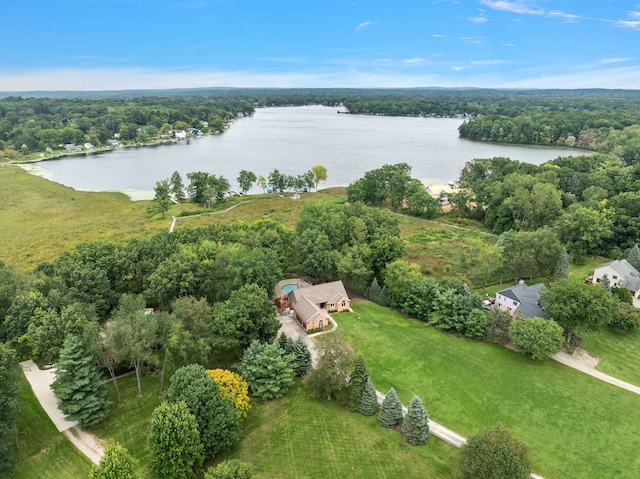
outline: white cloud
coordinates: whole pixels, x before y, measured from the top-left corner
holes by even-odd
[[[361,23],[355,27],[355,31],[359,31],[369,27],[374,24],[374,22],[368,21]]]
[[[424,58],[420,58],[414,57],[416,58],[410,58],[402,60],[402,63],[409,66],[415,66],[422,65],[426,62]]]
[[[460,40],[472,44],[480,45],[484,45],[485,41],[483,37],[461,37]]]
[[[546,13],[543,9],[535,7],[531,2],[516,0],[518,1],[495,0],[480,0],[480,3],[492,9],[502,11],[519,14],[538,15],[543,15]]]
[[[500,59],[496,59],[494,60],[479,60],[471,61],[470,63],[475,66],[481,66],[498,65],[508,63],[510,63],[506,60]]]
[[[608,64],[624,62],[630,61],[635,59],[632,57],[622,57],[620,58],[604,58],[599,60],[600,65],[601,64]]]
[[[456,72],[465,70],[471,68],[471,66],[467,65],[466,66],[458,65],[456,66],[452,66],[451,69]]]
[[[487,17],[483,16],[478,16],[480,17],[470,17],[469,20],[470,21],[474,23],[481,24],[487,22],[489,19]]]
[[[443,38],[447,36],[443,34],[442,34],[432,34],[432,37],[435,38]]]

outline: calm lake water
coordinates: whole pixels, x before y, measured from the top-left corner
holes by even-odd
[[[344,186],[361,177],[366,171],[388,164],[405,162],[412,166],[412,176],[426,181],[444,183],[457,180],[464,163],[472,159],[501,156],[524,162],[539,164],[558,157],[581,154],[574,150],[551,148],[498,145],[460,139],[457,129],[462,119],[386,117],[337,114],[337,109],[319,106],[258,109],[254,116],[238,120],[222,135],[205,137],[185,143],[143,148],[119,149],[101,154],[45,161],[35,164],[34,171],[54,181],[80,190],[97,191],[124,191],[137,199],[152,198],[155,182],[169,177],[177,169],[187,184],[186,172],[204,171],[227,178],[235,189],[239,171],[245,169],[266,177],[275,167],[284,174],[299,175],[318,164],[327,167],[328,179],[319,187]],[[262,192],[256,186],[252,192]]]

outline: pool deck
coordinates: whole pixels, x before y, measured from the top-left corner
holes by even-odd
[[[288,294],[288,292],[283,289],[283,286],[290,285],[295,285],[298,287],[307,287],[311,285],[305,281],[299,278],[291,278],[280,281],[276,284],[274,288],[274,299],[279,298]]]

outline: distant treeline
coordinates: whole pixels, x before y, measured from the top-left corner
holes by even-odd
[[[7,96],[0,99],[0,158],[16,156],[18,151],[25,155],[68,143],[79,144],[88,142],[96,146],[106,145],[116,137],[122,142],[144,143],[156,140],[171,130],[189,127],[210,131],[223,131],[228,122],[238,117],[253,114],[255,107],[317,104],[334,107],[344,106],[349,113],[393,116],[464,117],[468,120],[459,129],[463,137],[508,143],[562,145],[611,152],[619,145],[617,138],[625,135],[625,128],[640,124],[640,90],[511,90],[465,89],[204,89],[98,92],[30,92],[27,97]]]

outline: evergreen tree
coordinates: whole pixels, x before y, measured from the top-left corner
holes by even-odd
[[[373,384],[369,378],[367,381],[361,397],[361,401],[358,410],[359,413],[366,416],[370,416],[375,414],[378,409],[378,405],[376,392]]]
[[[401,423],[403,418],[402,409],[402,405],[396,393],[394,388],[391,388],[382,403],[378,419],[381,426],[389,428],[393,428]]]
[[[353,370],[349,378],[348,387],[346,397],[346,405],[350,410],[355,411],[359,409],[366,384],[369,378],[369,375],[363,355],[358,355],[355,360]]]
[[[295,357],[294,371],[296,376],[305,376],[312,366],[312,356],[310,351],[307,345],[302,338],[303,337],[298,337],[294,343],[293,349],[293,353]]]
[[[380,296],[381,289],[378,282],[377,278],[374,278],[370,286],[367,290],[367,292],[366,297],[370,300],[376,303],[378,303]]]
[[[568,278],[569,270],[569,256],[566,248],[563,247],[558,258],[555,269],[553,277],[554,280],[564,279]]]
[[[385,306],[389,306],[388,297],[388,293],[387,286],[383,285],[379,292],[378,299],[377,303],[382,306],[387,307]]]
[[[73,421],[78,420],[82,426],[88,426],[98,423],[107,416],[109,407],[108,394],[99,372],[91,355],[87,351],[80,338],[70,334],[66,339],[59,358],[55,381],[52,385],[55,394],[60,400],[59,409],[66,415],[67,419]]]
[[[278,337],[278,342],[280,346],[280,347],[283,351],[287,352],[287,343],[289,339],[283,331]]]
[[[416,445],[421,445],[427,442],[430,432],[429,427],[428,414],[423,405],[421,398],[415,395],[414,395],[410,404],[402,425],[402,432],[405,439],[409,444]]]
[[[148,438],[149,446],[149,467],[157,476],[163,479],[190,479],[195,477],[196,472],[200,470],[203,459],[203,454],[196,419],[184,401],[173,404],[162,402],[153,412],[150,423],[150,430]]]
[[[282,397],[294,383],[294,355],[284,353],[277,341],[266,345],[254,340],[244,352],[238,370],[247,383],[251,394],[262,399],[268,400]]]
[[[626,258],[629,263],[635,268],[640,271],[640,248],[637,243],[630,249],[630,250]]]
[[[170,190],[176,200],[179,201],[183,200],[185,197],[185,189],[180,173],[175,170],[171,177],[170,182]]]
[[[601,280],[601,284],[604,289],[609,292],[611,292],[611,283],[609,278],[607,274],[604,274]]]
[[[138,479],[139,475],[136,469],[137,465],[137,461],[133,458],[125,447],[118,443],[114,443],[107,446],[104,450],[104,454],[98,465],[93,465],[88,479]]]
[[[214,457],[218,452],[228,450],[239,440],[241,432],[241,425],[234,406],[231,401],[220,394],[219,386],[207,373],[202,365],[192,364],[177,369],[171,379],[171,384],[166,393],[164,399],[170,403],[185,402],[191,413],[195,416],[205,458]]]

